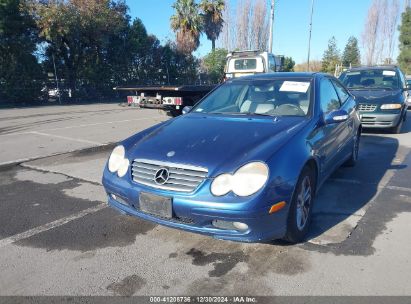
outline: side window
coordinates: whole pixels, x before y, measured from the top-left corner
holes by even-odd
[[[269,56],[269,71],[275,72],[276,70],[275,61],[273,57],[271,56]]]
[[[334,80],[332,80],[332,82],[334,85],[337,92],[338,96],[340,99],[341,104],[344,104],[350,96],[346,89],[338,82]]]
[[[326,114],[332,111],[339,109],[341,105],[338,96],[334,87],[330,80],[331,79],[325,78],[321,81],[320,86],[320,102],[321,110],[322,110],[324,114]]]

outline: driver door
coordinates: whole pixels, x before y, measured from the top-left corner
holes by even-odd
[[[336,110],[340,109],[341,105],[338,95],[333,84],[332,83],[330,78],[325,77],[321,80],[320,87],[320,110],[322,113],[324,122],[321,128],[322,136],[320,153],[321,163],[321,174],[324,176],[329,176],[340,163],[339,158],[339,152],[344,142],[344,133],[346,126],[344,122],[338,123],[325,123],[325,119],[327,115]]]

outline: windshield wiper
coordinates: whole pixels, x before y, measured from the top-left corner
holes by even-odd
[[[274,116],[269,114],[263,113],[258,113],[247,111],[249,112],[243,112],[231,113],[234,115],[248,115],[263,116],[273,117]]]
[[[367,87],[348,87],[349,90],[360,90],[369,89]]]
[[[207,114],[221,114],[234,115],[243,116],[248,115],[263,116],[270,117],[274,117],[273,115],[261,113],[249,112],[210,112]]]
[[[352,88],[347,88],[350,90],[354,90],[352,91],[359,90],[395,90],[395,88],[387,87],[354,87]]]

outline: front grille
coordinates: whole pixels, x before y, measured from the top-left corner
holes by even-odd
[[[208,170],[204,168],[187,165],[170,163],[141,159],[137,159],[133,161],[131,173],[132,172],[132,179],[137,183],[155,188],[179,192],[192,192],[204,181],[208,174]],[[169,173],[169,179],[163,184],[159,184],[155,182],[155,174],[161,169],[167,169]]]
[[[371,112],[376,110],[377,106],[378,105],[370,104],[359,104],[358,110],[360,111],[367,112]]]

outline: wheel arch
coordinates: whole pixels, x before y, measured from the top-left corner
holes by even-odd
[[[317,192],[318,188],[319,180],[320,176],[319,175],[319,169],[318,164],[314,157],[310,157],[312,158],[308,159],[302,168],[301,171],[306,167],[308,167],[312,170],[314,171],[315,181],[315,192]]]

